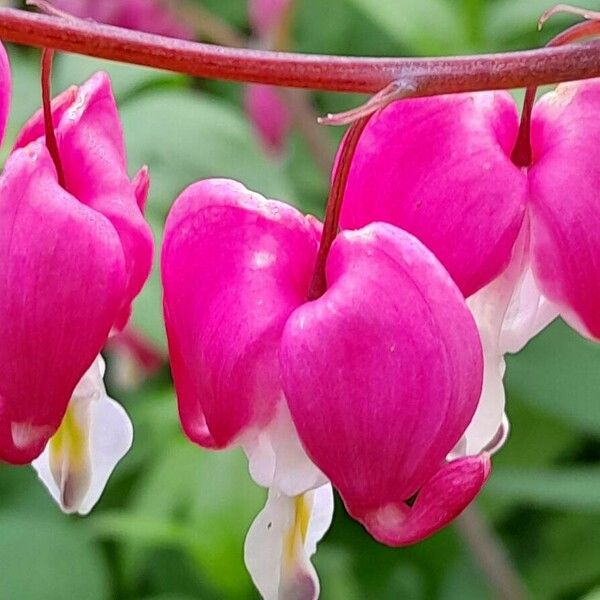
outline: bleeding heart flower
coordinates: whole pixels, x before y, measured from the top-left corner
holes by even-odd
[[[280,97],[280,93],[275,87],[257,84],[246,85],[244,96],[244,104],[247,115],[267,150],[274,155],[279,155],[283,151],[291,126],[289,110]]]
[[[276,156],[282,153],[292,125],[291,115],[278,90],[272,86],[256,84],[251,84],[245,87],[244,96],[244,106],[249,119],[267,151]],[[289,0],[248,0],[248,16],[251,27],[256,37],[256,45],[263,49],[283,51],[289,48],[289,16],[293,2]]]
[[[131,443],[131,427],[126,413],[106,397],[102,381],[103,367],[99,355],[112,329],[122,327],[129,317],[132,302],[148,277],[152,260],[152,236],[140,210],[148,189],[148,174],[144,168],[133,183],[127,176],[122,129],[107,75],[98,73],[82,86],[68,90],[53,103],[53,118],[66,187],[60,186],[55,165],[45,145],[43,115],[38,113],[22,130],[0,181],[0,275],[6,283],[0,289],[0,335],[5,342],[0,349],[0,358],[7,374],[0,382],[0,459],[15,463],[28,463],[46,451],[35,465],[45,483],[66,510],[86,512],[97,499],[109,473]]]
[[[399,101],[373,115],[358,145],[348,180],[341,221],[344,228],[359,228],[372,221],[388,221],[414,234],[436,254],[464,293],[479,325],[485,353],[485,380],[482,401],[458,453],[478,453],[484,446],[495,445],[507,430],[502,425],[504,402],[504,353],[517,351],[559,314],[584,336],[600,340],[600,262],[600,213],[596,208],[600,195],[600,167],[594,150],[600,141],[600,125],[596,116],[600,105],[600,79],[559,85],[556,90],[542,97],[534,107],[531,124],[532,164],[522,167],[510,160],[519,129],[517,106],[506,92],[488,92]]]
[[[58,8],[72,15],[83,18],[88,18],[111,25],[167,36],[184,39],[193,39],[195,35],[192,29],[160,0],[54,0],[53,4]]]
[[[192,185],[176,201],[167,220],[162,255],[165,318],[173,373],[183,428],[192,441],[208,449],[242,445],[249,456],[251,473],[258,483],[271,488],[267,505],[252,527],[246,545],[246,559],[256,584],[267,598],[277,598],[282,589],[310,598],[319,590],[308,558],[326,527],[309,524],[330,522],[331,503],[317,514],[306,508],[324,492],[325,475],[340,492],[349,511],[378,539],[395,546],[415,542],[447,524],[476,496],[490,472],[488,455],[445,462],[472,418],[481,389],[482,357],[476,327],[460,292],[434,256],[412,236],[387,224],[375,224],[356,232],[344,232],[334,242],[327,264],[328,291],[316,301],[307,301],[320,235],[320,224],[287,205],[261,197],[233,181],[209,180]],[[406,502],[418,495],[413,507]],[[271,556],[266,568],[262,557]]]

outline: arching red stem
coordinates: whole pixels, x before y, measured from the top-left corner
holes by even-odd
[[[49,49],[42,50],[41,69],[41,79],[42,101],[44,120],[46,145],[54,163],[57,173],[59,183],[64,189],[65,185],[65,178],[61,160],[52,117],[51,98],[51,82],[54,51]]]
[[[361,118],[353,123],[347,133],[337,163],[334,176],[327,202],[326,214],[313,277],[307,297],[308,300],[314,300],[322,296],[327,289],[326,272],[326,265],[328,255],[339,228],[339,222],[344,195],[351,164],[361,135],[370,119],[370,115]]]
[[[437,58],[361,58],[268,52],[234,48],[190,42],[102,25],[83,20],[69,20],[7,8],[0,8],[0,39],[15,43],[48,48],[169,70],[196,76],[310,89],[375,93],[396,80],[412,81],[416,87],[413,96],[426,96],[447,93],[522,87],[600,76],[600,42],[586,44],[509,53]]]

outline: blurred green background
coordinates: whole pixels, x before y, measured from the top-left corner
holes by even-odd
[[[89,518],[63,517],[29,468],[0,467],[0,598],[8,600],[103,600],[107,598],[157,600],[222,600],[257,598],[243,564],[242,549],[246,530],[264,501],[264,493],[251,483],[241,452],[207,453],[187,442],[180,430],[167,368],[135,388],[124,390],[113,382],[111,394],[123,401],[135,424],[135,447],[116,470],[99,505]],[[493,475],[477,504],[507,548],[533,599],[600,599],[600,350],[557,321],[509,363],[506,381],[512,432],[506,447],[495,459]],[[72,56],[60,56],[55,69],[55,90],[60,90],[100,68],[110,71],[123,117],[132,172],[143,163],[149,164],[153,183],[147,211],[159,240],[164,218],[175,196],[191,181],[208,176],[231,176],[263,194],[292,202],[304,210],[322,214],[328,179],[317,167],[299,132],[293,132],[282,157],[273,160],[263,152],[241,108],[241,86],[213,81],[193,81],[180,76]],[[498,51],[540,46],[569,21],[558,17],[541,34],[536,31],[536,18],[552,2],[543,0],[298,0],[293,29],[294,48],[306,52],[402,56]],[[315,557],[324,600],[391,599],[484,600],[495,596],[478,567],[477,559],[453,526],[411,549],[389,549],[374,542],[337,504],[334,524]],[[4,154],[22,123],[39,105],[38,52],[22,48],[10,48],[15,86],[11,124]],[[158,345],[164,345],[159,285],[155,275],[135,307],[134,324]],[[248,33],[245,0],[196,0],[244,34]],[[321,114],[354,106],[362,99],[355,95],[314,94],[315,111]],[[341,131],[327,129],[330,151],[334,152]],[[587,7],[600,9],[600,2],[590,0]]]

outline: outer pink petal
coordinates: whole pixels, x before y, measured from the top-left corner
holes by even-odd
[[[445,465],[424,485],[411,508],[406,507],[401,511],[397,505],[388,505],[362,519],[364,525],[376,539],[390,546],[402,546],[415,543],[436,532],[457,517],[476,497],[490,474],[491,464],[487,453],[477,457],[469,457],[456,460]]]
[[[131,303],[143,286],[151,269],[153,248],[152,235],[140,209],[148,190],[147,173],[134,182],[130,181],[127,174],[123,132],[108,76],[100,71],[79,88],[72,88],[56,99],[53,110],[60,155],[65,174],[67,190],[80,201],[103,214],[112,222],[121,239],[127,263],[128,279],[127,289],[123,299],[123,308],[115,326],[122,327],[127,320]],[[43,117],[39,112],[26,124],[17,141],[16,147],[22,147],[43,135]]]
[[[285,327],[280,352],[284,392],[296,427],[310,457],[340,492],[351,514],[360,520],[392,503],[400,507],[432,477],[460,438],[474,414],[482,384],[482,352],[476,326],[457,287],[435,257],[414,237],[388,224],[376,223],[356,232],[343,232],[335,241],[327,265],[328,291],[318,300],[303,305],[292,314]]]
[[[17,151],[9,158],[0,181],[0,283],[0,362],[3,366],[3,375],[0,379],[0,459],[20,463],[29,462],[38,455],[49,438],[59,426],[74,388],[100,351],[105,342],[121,304],[126,282],[125,262],[119,236],[108,219],[79,202],[58,185],[53,163],[40,142]]]
[[[283,150],[291,124],[289,112],[275,88],[265,85],[253,84],[246,87],[244,101],[246,111],[254,127],[267,149],[275,154],[279,154]]]
[[[600,144],[600,79],[584,82],[559,85],[556,91],[543,97],[534,109],[532,124],[533,165],[530,170],[533,262],[534,274],[544,295],[559,306],[564,317],[583,334],[600,340],[600,162],[597,157]]]
[[[519,126],[516,107],[508,94],[502,91],[398,101],[372,117],[359,143],[350,173],[341,219],[343,228],[358,228],[374,221],[387,221],[412,233],[430,248],[448,270],[467,297],[495,278],[507,265],[523,218],[527,191],[526,176],[509,160]]]
[[[8,120],[11,96],[12,84],[10,66],[7,54],[4,47],[0,42],[0,142],[2,141]]]
[[[275,406],[281,396],[277,355],[281,331],[290,313],[305,300],[316,256],[318,238],[313,224],[290,206],[263,198],[247,190],[239,183],[227,180],[207,180],[189,187],[176,202],[167,221],[162,256],[165,314],[172,368],[179,401],[180,416],[187,435],[201,446],[223,447],[232,443],[239,434],[250,427],[264,425],[273,417]]]

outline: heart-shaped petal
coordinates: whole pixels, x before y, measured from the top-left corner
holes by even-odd
[[[296,309],[288,320],[282,338],[280,354],[283,386],[294,423],[310,457],[340,492],[350,513],[360,521],[388,505],[407,508],[405,504],[438,470],[467,427],[475,411],[482,386],[482,351],[476,326],[460,292],[440,263],[416,238],[388,224],[377,223],[360,230],[343,232],[334,242],[327,264],[328,291],[320,298]]]
[[[562,315],[570,324],[584,335],[599,340],[600,336],[600,191],[600,163],[597,158],[600,141],[600,79],[559,85],[556,90],[542,97],[533,110],[531,136],[534,163],[530,170],[532,245],[533,270],[538,285],[545,296],[559,307]]]
[[[261,429],[273,419],[282,396],[279,378],[278,349],[281,333],[288,316],[305,301],[317,252],[318,234],[312,222],[290,206],[266,199],[245,189],[240,183],[226,180],[207,180],[189,187],[176,202],[167,220],[162,255],[162,275],[165,293],[164,306],[172,369],[178,396],[181,420],[187,435],[198,444],[210,447],[226,447],[251,428]]]
[[[101,350],[121,308],[127,284],[126,263],[119,235],[109,219],[82,203],[60,187],[52,161],[43,143],[34,143],[11,154],[0,181],[0,312],[0,322],[0,360],[5,371],[0,383],[0,459],[26,464],[36,457],[59,426],[74,389]]]
[[[494,279],[508,264],[523,218],[527,196],[527,176],[511,162],[510,155],[517,135],[518,121],[515,103],[506,92],[484,92],[399,101],[390,105],[371,118],[358,144],[349,175],[341,218],[342,228],[358,228],[375,221],[389,222],[415,235],[434,253],[450,273],[466,297]]]

